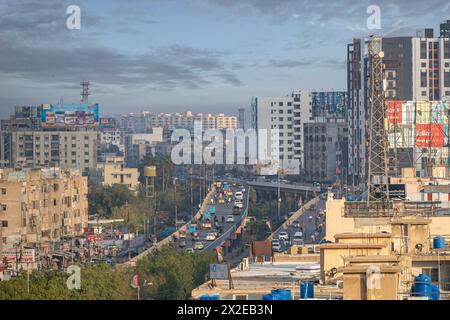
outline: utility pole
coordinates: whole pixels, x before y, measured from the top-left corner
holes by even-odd
[[[177,183],[176,185],[177,178],[173,178],[174,192],[174,203],[175,209],[174,207],[175,211],[175,226],[176,230],[178,227],[177,223],[178,219],[177,212],[177,193],[176,195],[177,189],[176,191]]]

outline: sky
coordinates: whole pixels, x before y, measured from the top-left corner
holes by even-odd
[[[297,89],[312,90],[346,90],[346,49],[353,38],[377,34],[388,36],[410,36],[426,27],[434,28],[437,35],[439,23],[450,18],[450,3],[440,0],[367,1],[363,0],[157,0],[0,0],[0,117],[8,116],[16,105],[36,105],[44,103],[77,103],[80,99],[80,81],[87,78],[91,83],[90,102],[99,103],[102,115],[144,111],[188,111],[233,114],[241,107],[249,108],[253,96],[283,96]],[[380,7],[381,29],[372,31],[367,28],[367,7],[375,4]],[[81,11],[80,29],[69,30],[66,26],[68,5],[78,5]]]

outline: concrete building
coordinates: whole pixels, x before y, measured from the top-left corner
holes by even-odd
[[[60,167],[64,169],[73,168],[80,168],[83,170],[96,167],[99,150],[98,135],[98,131],[89,130],[87,131],[12,131],[10,141],[10,162],[16,166],[33,168],[46,167]]]
[[[386,99],[390,100],[431,101],[441,100],[448,101],[450,97],[450,40],[448,36],[447,23],[441,25],[441,37],[435,38],[432,29],[425,29],[421,35],[406,37],[382,37],[382,48],[384,52],[383,62],[385,66],[386,92]],[[349,103],[348,121],[350,130],[349,145],[349,172],[353,186],[364,182],[367,169],[366,149],[369,102],[369,88],[367,80],[369,75],[368,45],[371,41],[371,37],[366,39],[355,39],[347,48],[347,87]],[[405,150],[399,157],[408,157],[408,150]]]
[[[105,161],[97,164],[97,169],[90,171],[90,178],[97,183],[106,186],[111,186],[115,184],[119,184],[124,185],[133,191],[137,191],[139,184],[139,172],[137,168],[129,168],[125,166],[125,160],[123,156],[110,156],[106,157]]]
[[[203,130],[210,129],[237,128],[237,116],[227,116],[222,113],[218,115],[197,113],[197,114],[188,111],[183,113],[157,113],[145,112],[133,114],[122,115],[116,118],[120,124],[120,128],[126,132],[131,133],[148,133],[153,127],[159,127],[171,130],[180,128],[192,130],[194,126],[194,121],[202,121]]]
[[[63,236],[75,236],[83,234],[83,228],[87,226],[88,217],[87,186],[87,177],[82,176],[80,170],[64,170],[57,168],[50,169],[26,169],[18,171],[11,169],[0,169],[0,208],[2,212],[1,237],[1,248],[10,248],[19,244],[31,246],[39,245],[41,253],[51,249],[55,242],[60,241]]]
[[[348,127],[344,119],[334,119],[330,118],[325,121],[312,122],[304,124],[304,147],[305,152],[304,167],[307,181],[333,183],[338,179],[344,180],[347,176],[348,158],[347,150],[348,146]]]
[[[125,151],[126,163],[128,167],[132,167],[136,168],[144,157],[148,154],[152,154],[154,156],[156,153],[156,148],[157,144],[163,142],[163,128],[153,128],[153,133],[141,134],[130,134],[126,136],[125,143]]]
[[[283,164],[293,160],[298,160],[298,168],[304,168],[304,144],[303,127],[306,122],[310,121],[312,116],[311,105],[311,94],[306,91],[294,91],[292,94],[284,97],[258,97],[253,100],[252,105],[252,128],[257,130],[264,129],[269,131],[272,129],[279,129],[278,145],[272,146],[270,137],[268,140],[269,144],[266,148],[276,155],[272,148],[278,153],[279,159]],[[258,159],[262,158],[260,155],[265,153],[258,142]]]

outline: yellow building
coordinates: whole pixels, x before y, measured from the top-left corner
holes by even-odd
[[[0,169],[0,209],[1,213],[0,244],[3,249],[13,247],[20,243],[23,245],[34,246],[39,242],[41,251],[50,246],[52,242],[60,240],[62,236],[73,236],[82,235],[88,221],[87,178],[83,176],[79,170],[62,170],[58,168],[50,168],[46,169],[25,169],[18,171],[11,169]]]
[[[96,170],[90,172],[91,178],[98,183],[107,186],[111,186],[115,184],[121,184],[126,186],[133,191],[137,191],[139,184],[139,172],[137,168],[129,168],[124,165],[124,156],[109,156],[105,158],[105,162],[99,163]]]

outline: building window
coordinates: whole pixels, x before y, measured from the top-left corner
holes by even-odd
[[[7,193],[6,188],[2,188],[1,190],[1,194],[4,195],[6,195],[6,191]]]

